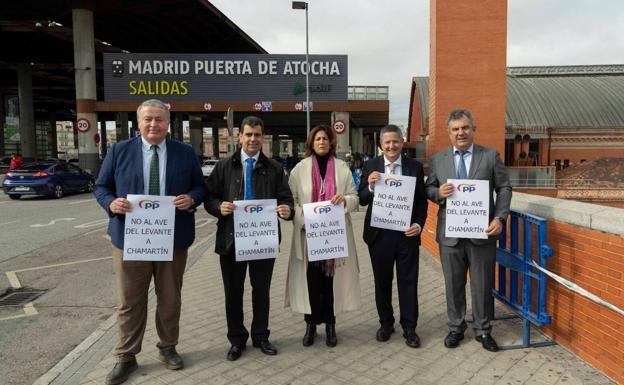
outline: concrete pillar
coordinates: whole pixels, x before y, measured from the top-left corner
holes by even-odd
[[[279,135],[275,132],[272,136],[271,150],[272,150],[270,155],[267,156],[271,157],[279,157],[280,155],[280,144]]]
[[[212,139],[213,151],[213,155],[216,159],[220,159],[220,154],[219,133],[219,125],[214,123],[216,123],[217,122],[213,122],[212,127]]]
[[[171,113],[172,117],[172,138],[177,141],[184,142],[183,131],[183,113],[179,112],[174,112],[176,113]]]
[[[202,115],[194,115],[189,115],[190,143],[199,159],[203,156],[203,132]]]
[[[439,151],[449,147],[450,143],[447,132],[446,120],[450,111],[459,108],[469,109],[475,117],[477,130],[475,141],[480,144],[497,149],[504,160],[505,140],[505,103],[507,20],[507,1],[495,0],[430,0],[430,45],[429,134],[427,138],[427,159]]]
[[[51,150],[51,158],[58,158],[58,141],[57,134],[56,119],[56,115],[55,111],[49,111],[49,115],[48,119],[50,127],[48,133],[49,142]]]
[[[116,132],[117,142],[128,139],[129,135],[128,112],[121,111],[116,113]]]
[[[349,123],[349,112],[332,112],[331,117],[332,126],[337,137],[337,144],[336,153],[337,157],[344,160],[346,153],[352,152],[349,141],[350,134]],[[335,128],[336,121],[340,121],[344,124],[344,128],[341,132],[337,132]]]
[[[100,128],[99,132],[100,138],[100,143],[99,148],[101,156],[101,159],[104,159],[107,153],[107,133],[106,126],[107,122],[104,118],[100,120]]]
[[[30,63],[17,63],[18,81],[19,118],[21,154],[24,161],[34,160],[37,156],[36,149],[36,136],[32,87],[32,72]]]
[[[351,131],[351,147],[354,153],[360,153],[360,154],[364,152],[363,137],[363,130],[362,126],[357,128],[352,128]]]
[[[97,115],[95,109],[95,104],[97,99],[96,78],[96,71],[94,41],[93,12],[87,9],[72,9],[72,16],[74,55],[74,66],[77,110],[78,146],[80,166],[84,169],[88,170],[94,175],[98,175],[100,165],[97,138]]]

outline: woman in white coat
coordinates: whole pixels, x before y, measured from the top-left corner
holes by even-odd
[[[345,162],[336,158],[336,138],[332,129],[325,125],[320,125],[313,128],[306,143],[306,158],[299,162],[291,172],[289,183],[294,199],[295,211],[292,246],[289,261],[286,291],[286,307],[290,306],[294,311],[305,314],[306,329],[303,341],[304,346],[313,345],[316,333],[316,325],[326,323],[326,344],[330,347],[336,346],[337,340],[335,325],[336,320],[335,315],[343,311],[355,310],[360,307],[359,267],[357,257],[350,213],[358,209],[358,198],[350,169]],[[306,203],[329,200],[335,205],[340,204],[345,206],[348,253],[345,258],[308,262],[303,210],[302,205]]]

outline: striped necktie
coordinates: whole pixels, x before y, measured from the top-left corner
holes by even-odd
[[[159,165],[158,146],[156,145],[151,145],[152,152],[152,156],[150,166],[150,170],[148,190],[149,195],[160,195]]]
[[[388,166],[390,173],[391,174],[395,174],[395,171],[397,164],[393,162],[388,165]]]
[[[255,159],[250,157],[246,159],[245,182],[245,200],[250,200],[254,199],[252,179],[253,177],[253,171]]]

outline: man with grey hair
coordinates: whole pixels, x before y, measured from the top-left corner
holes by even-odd
[[[148,290],[153,276],[157,298],[156,317],[156,329],[160,340],[158,344],[160,360],[170,369],[181,369],[184,363],[175,348],[178,342],[182,282],[188,251],[195,238],[194,210],[203,200],[203,177],[197,157],[190,146],[168,139],[169,115],[168,107],[160,100],[153,99],[142,102],[137,110],[137,118],[141,136],[120,142],[111,147],[104,161],[96,182],[95,196],[110,218],[108,230],[113,246],[113,263],[116,279],[118,309],[117,313],[119,340],[114,350],[117,363],[107,377],[107,384],[119,384],[127,380],[130,374],[137,369],[136,355],[140,352],[147,319],[147,306]],[[171,199],[176,209],[175,218],[173,260],[168,262],[140,261],[124,261],[123,255],[125,215],[134,208],[126,198],[128,194],[162,195],[162,199]]]
[[[497,151],[474,143],[476,128],[472,114],[468,110],[458,109],[451,112],[447,120],[448,132],[452,146],[436,154],[431,158],[429,175],[426,184],[427,197],[433,202],[439,205],[436,238],[439,245],[440,255],[445,283],[449,332],[444,341],[446,348],[456,348],[464,337],[464,332],[467,327],[465,319],[466,307],[466,290],[467,272],[470,271],[472,303],[473,327],[477,341],[488,351],[497,351],[499,347],[491,335],[491,323],[494,312],[493,292],[496,242],[499,238],[509,211],[512,194],[512,190],[508,174]],[[453,194],[455,187],[448,179],[468,179],[489,181],[489,225],[485,230],[488,239],[465,238],[454,238],[445,236],[446,220],[446,199]],[[496,202],[493,195],[496,191]]]

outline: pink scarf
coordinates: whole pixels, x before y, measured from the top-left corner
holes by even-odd
[[[324,179],[321,178],[319,165],[316,157],[313,153],[312,158],[312,202],[316,202],[330,200],[336,193],[335,162],[334,156],[329,156],[327,163],[325,177]],[[324,260],[324,271],[327,276],[333,276],[335,268],[335,259]]]

